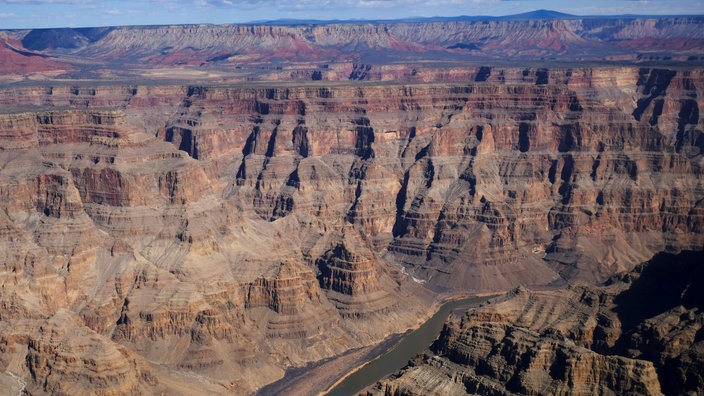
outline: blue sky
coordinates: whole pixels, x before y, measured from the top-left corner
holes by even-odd
[[[52,27],[75,27],[121,25],[205,23],[218,24],[289,18],[302,19],[391,19],[415,16],[500,15],[508,15],[540,9],[549,9],[579,15],[594,15],[635,13],[642,14],[704,14],[704,0],[472,0],[295,0],[289,1],[267,0],[19,0],[0,0],[0,29]]]

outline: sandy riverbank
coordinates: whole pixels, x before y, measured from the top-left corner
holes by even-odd
[[[441,295],[435,300],[425,316],[419,319],[417,323],[405,332],[391,335],[378,344],[353,350],[339,356],[311,363],[307,366],[289,369],[283,378],[259,390],[255,395],[259,396],[284,394],[291,395],[323,395],[329,392],[346,379],[370,363],[378,359],[388,351],[392,350],[407,335],[416,330],[436,314],[443,305],[453,301],[467,298],[497,296],[504,294],[504,292],[488,292],[486,293],[457,293]]]

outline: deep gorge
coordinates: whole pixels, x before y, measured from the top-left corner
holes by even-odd
[[[31,380],[26,388],[35,393],[70,394],[98,386],[107,394],[138,394],[174,390],[215,393],[249,393],[283,376],[284,369],[335,356],[350,349],[378,343],[387,336],[413,327],[429,315],[437,293],[499,292],[518,286],[553,286],[575,281],[601,282],[660,253],[702,249],[704,245],[704,128],[698,112],[704,96],[704,73],[698,70],[636,67],[508,68],[486,66],[466,69],[467,81],[427,83],[380,82],[233,84],[50,83],[0,86],[0,236],[2,278],[1,368]],[[88,375],[81,372],[87,363],[97,368]],[[203,379],[196,387],[190,376]]]

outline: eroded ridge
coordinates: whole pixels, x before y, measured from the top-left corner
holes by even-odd
[[[416,325],[427,314],[434,295],[428,289],[469,292],[505,290],[518,284],[543,285],[578,279],[599,282],[664,250],[699,249],[704,245],[703,141],[699,106],[704,78],[699,70],[632,68],[475,68],[472,80],[459,83],[397,83],[192,85],[99,83],[18,85],[0,89],[0,271],[1,341],[0,371],[20,375],[30,392],[65,393],[98,390],[105,393],[205,392],[209,393],[250,392],[281,377],[285,369],[332,357]]]
[[[564,290],[548,291],[533,291],[523,288],[516,289],[504,297],[448,321],[439,338],[427,353],[414,359],[408,367],[373,386],[367,394],[421,395],[430,392],[459,395],[480,393],[498,395],[523,394],[674,394],[701,393],[704,386],[700,372],[704,363],[704,344],[701,333],[704,322],[704,297],[701,286],[703,280],[702,252],[684,252],[678,255],[659,254],[651,261],[638,266],[632,272],[612,278],[602,287],[578,283]]]

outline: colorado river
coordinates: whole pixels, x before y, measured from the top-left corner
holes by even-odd
[[[451,311],[463,307],[468,307],[486,301],[492,297],[474,297],[448,302],[441,306],[437,312],[420,327],[404,336],[395,346],[350,375],[331,389],[326,395],[331,396],[352,395],[373,384],[384,377],[406,366],[409,360],[429,347],[439,335],[444,323]]]

